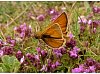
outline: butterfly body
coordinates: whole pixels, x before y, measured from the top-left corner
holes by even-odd
[[[60,39],[58,38],[50,36],[52,35],[48,35],[42,34],[41,36],[41,32],[37,32],[39,33],[35,34],[35,38],[38,39],[49,38]]]
[[[41,32],[37,32],[35,35],[36,40],[37,39],[41,39],[48,45],[54,48],[58,48],[63,45],[64,41],[64,36],[66,33],[67,21],[68,23],[67,19],[67,15],[65,13],[65,12],[61,14],[57,19],[53,21],[54,22],[50,24],[45,30]]]

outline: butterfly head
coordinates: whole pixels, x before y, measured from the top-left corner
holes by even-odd
[[[37,39],[41,39],[41,32],[36,32],[35,34],[34,32],[34,37]]]

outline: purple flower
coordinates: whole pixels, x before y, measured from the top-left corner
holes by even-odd
[[[51,15],[51,21],[55,20],[58,16],[60,14],[54,9],[49,9],[48,12],[49,15]]]
[[[80,26],[80,31],[82,34],[85,30],[85,26]]]
[[[24,55],[20,60],[21,65],[25,60]]]
[[[57,65],[53,64],[51,65],[52,69],[55,69],[57,67],[55,66]]]
[[[12,46],[15,46],[16,42],[16,40],[12,39],[11,42]]]
[[[47,59],[48,66],[51,67],[52,62],[51,59]]]
[[[54,49],[53,52],[56,56],[57,58],[61,58],[62,56],[61,50],[57,49]]]
[[[16,58],[20,61],[21,58],[23,58],[23,55],[21,51],[19,50],[16,54]]]
[[[55,69],[62,64],[58,61],[55,62],[50,59],[47,59],[47,72],[53,72],[54,70]]]
[[[100,70],[100,63],[98,62],[95,64],[96,70]]]
[[[57,58],[61,58],[62,56],[62,54],[60,53],[55,52],[54,54],[55,54]]]
[[[91,27],[91,29],[93,25],[93,28],[97,28],[100,24],[100,20],[95,20],[94,19],[93,24]]]
[[[75,52],[79,52],[81,50],[79,48],[75,46],[74,48],[73,46],[73,51]]]
[[[36,48],[37,51],[39,55],[41,55],[42,58],[45,58],[47,55],[47,51],[45,50],[41,50],[41,48],[37,47],[39,48]]]
[[[15,27],[15,31],[19,33],[14,35],[20,36],[21,39],[22,37],[22,39],[26,37],[30,37],[32,33],[32,29],[30,25],[28,26],[27,27],[26,23],[23,24],[17,27]]]
[[[16,40],[11,38],[12,37],[8,36],[6,38],[7,43],[11,44],[9,45],[11,46],[15,46],[16,42]]]
[[[94,6],[92,9],[94,13],[100,13],[100,7]]]
[[[59,48],[56,48],[52,50],[55,52],[60,53],[61,53],[62,48],[58,49]]]
[[[55,15],[51,17],[51,21],[54,21],[58,16],[59,15]]]
[[[63,47],[59,48],[58,51],[59,49],[61,54],[66,54],[66,49]]]
[[[96,28],[93,28],[93,33],[96,33]]]
[[[98,8],[97,7],[93,7],[93,12],[96,13],[98,12]]]
[[[8,46],[5,46],[1,48],[3,50],[3,54],[6,55],[14,54],[13,53],[13,48]]]
[[[88,68],[83,70],[85,71],[82,73],[90,73],[90,69]]]
[[[37,20],[42,21],[44,21],[45,17],[45,16],[41,14],[42,15],[37,16]]]
[[[83,73],[95,73],[95,67],[94,66],[90,66],[85,68],[84,69]]]
[[[40,61],[36,61],[34,64],[34,66],[38,69],[42,68],[41,67],[41,62]]]
[[[88,25],[92,25],[92,20],[89,20],[88,23]]]
[[[34,57],[36,60],[40,60],[39,55],[34,55]]]
[[[50,9],[49,12],[50,15],[55,14],[56,11],[54,9]]]
[[[86,24],[87,22],[87,20],[85,16],[82,16],[78,17],[78,23],[81,24]]]
[[[3,50],[0,50],[0,57],[4,56],[3,55]]]
[[[61,65],[57,60],[55,63],[48,62],[48,66],[51,70],[52,71],[57,68],[57,67]]]
[[[66,42],[65,46],[66,44],[66,48],[71,47],[72,49],[75,45],[76,47],[76,41],[73,39],[69,40],[71,41]]]
[[[84,64],[80,64],[79,67],[72,69],[72,73],[89,73],[90,71],[90,69],[86,68],[85,68]]]
[[[72,68],[72,73],[81,73],[81,69],[79,68],[74,68],[73,70]]]
[[[88,66],[92,66],[96,64],[96,61],[91,58],[88,58],[86,61],[85,65]]]
[[[3,44],[5,47],[8,43],[7,42],[3,42]]]
[[[78,56],[77,52],[76,52],[72,50],[73,51],[69,51],[69,54],[71,58],[78,58]]]
[[[58,12],[54,9],[49,9],[48,12],[49,15],[54,15],[52,16],[57,15],[58,15]]]
[[[0,38],[0,49],[3,45],[3,42]]]
[[[25,32],[21,32],[20,35],[21,38],[24,38],[25,36]]]
[[[74,48],[70,51],[69,52],[70,57],[73,58],[78,58],[78,53],[80,49],[75,46],[76,47],[72,47]]]
[[[8,43],[11,45],[9,46],[13,46],[11,47],[15,46],[16,42],[16,40],[12,39],[11,40],[10,39]]]
[[[45,65],[43,65],[40,71],[44,71],[47,72],[47,66]]]
[[[55,63],[56,67],[61,65],[57,60]]]
[[[26,26],[21,29],[21,30],[23,33],[27,32],[27,27]]]
[[[32,29],[32,28],[30,24],[28,28],[31,33]]]
[[[21,33],[21,28],[19,27],[14,27],[14,31],[18,31],[16,32]]]
[[[24,23],[20,25],[19,28],[22,29],[26,27],[27,26],[26,23]]]
[[[98,70],[100,70],[100,64],[91,58],[88,58],[84,64],[80,64],[78,68],[76,68],[72,69],[72,72],[75,73],[94,73]]]
[[[37,48],[36,49],[39,54],[41,53],[41,48],[39,47]]]
[[[10,42],[11,38],[11,36],[7,36],[6,38],[7,42]]]
[[[26,56],[33,64],[35,60],[34,55],[33,55],[29,53],[27,53]]]
[[[41,50],[41,57],[45,58],[47,56],[47,52],[45,50]]]
[[[84,64],[80,64],[79,67],[82,73],[84,70]]]
[[[14,31],[17,31],[18,28],[16,27],[14,27]]]
[[[87,19],[89,19],[93,17],[94,16],[93,13],[90,13],[87,17]]]
[[[71,33],[70,32],[68,36],[71,38],[69,39],[71,39],[75,36]]]
[[[95,66],[89,66],[90,72],[93,72],[91,73],[95,72],[96,69]]]

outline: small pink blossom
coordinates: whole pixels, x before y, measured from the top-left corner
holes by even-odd
[[[44,21],[45,17],[45,16],[41,14],[42,15],[37,16],[37,20],[42,21]]]
[[[71,38],[76,37],[71,33],[70,32],[68,36]]]
[[[81,16],[79,17],[78,18],[78,23],[81,24],[81,23],[86,24],[87,22],[87,20],[85,16]]]
[[[20,63],[22,64],[23,63],[25,59],[24,56],[20,59]]]
[[[4,56],[3,55],[3,50],[0,50],[0,57]]]
[[[34,55],[35,59],[40,60],[39,55]]]

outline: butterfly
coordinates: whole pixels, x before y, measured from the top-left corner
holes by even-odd
[[[37,39],[42,39],[45,43],[53,48],[58,48],[62,46],[64,42],[64,36],[68,33],[66,32],[67,26],[68,21],[67,16],[65,12],[64,12],[59,16],[48,26],[47,27],[44,31],[35,33],[34,37]]]

